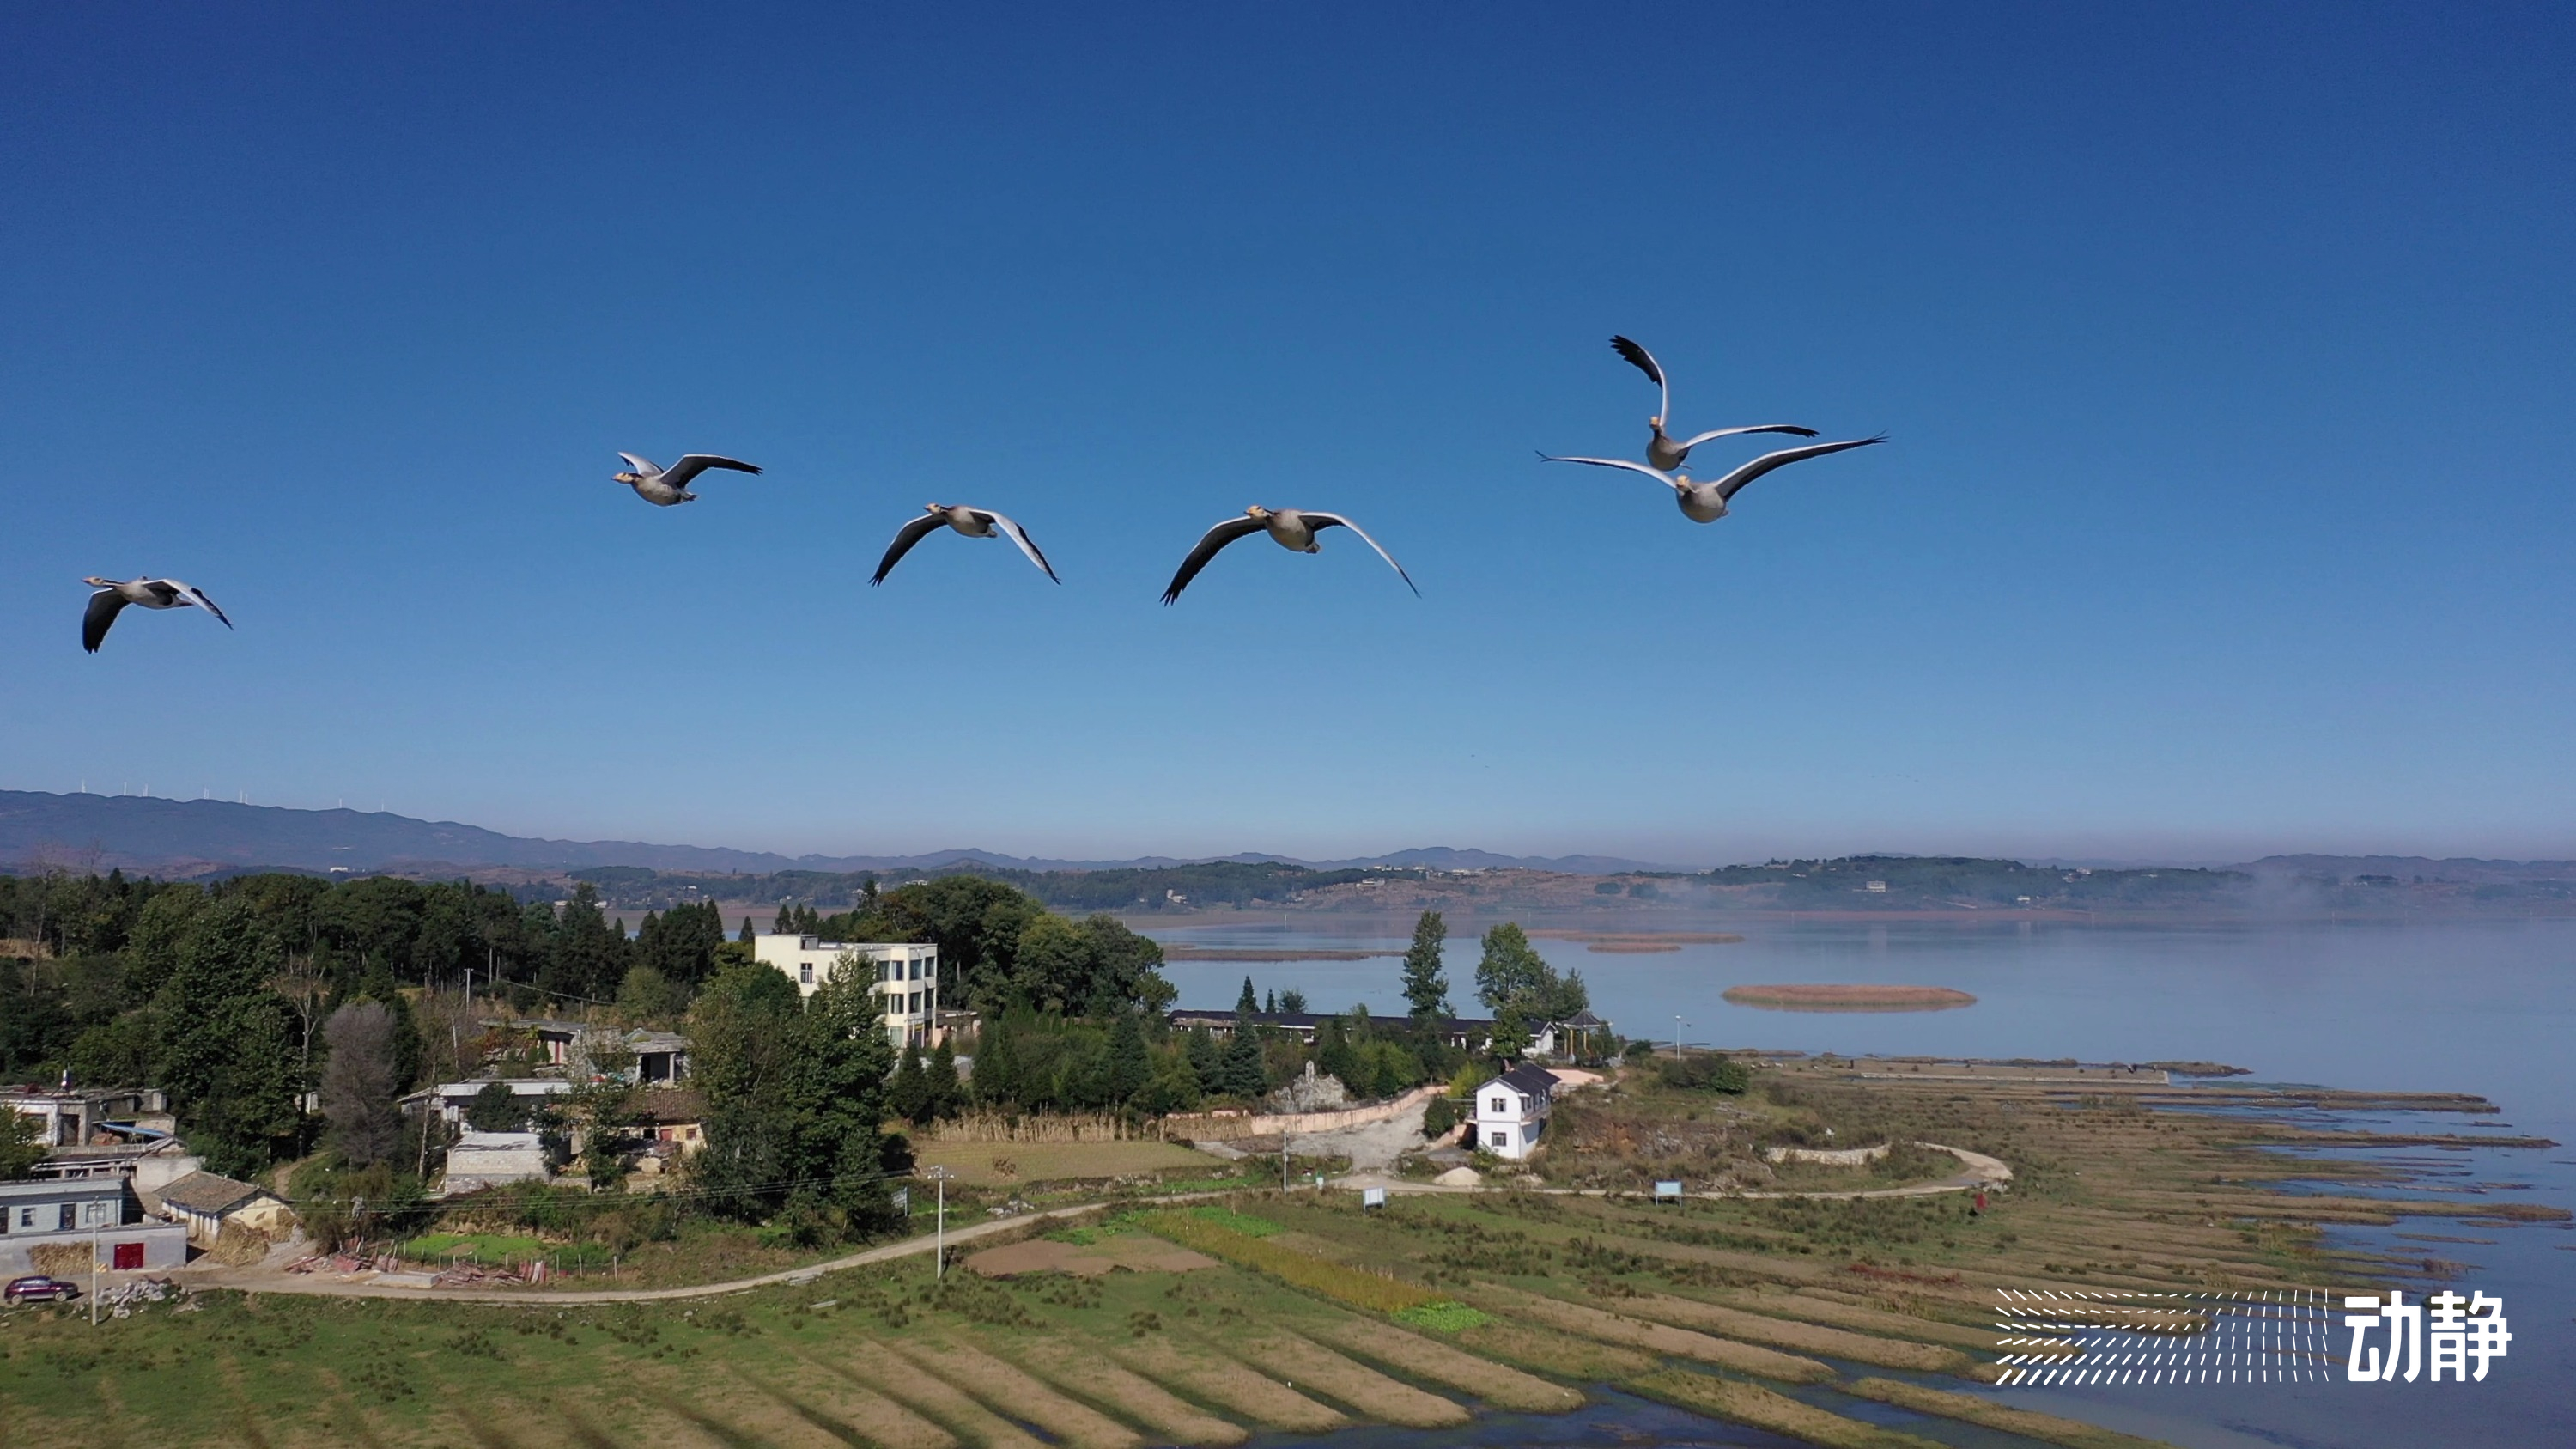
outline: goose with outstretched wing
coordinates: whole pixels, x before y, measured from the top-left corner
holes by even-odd
[[[933,503],[925,505],[925,515],[909,522],[897,533],[870,581],[872,586],[882,583],[899,561],[922,539],[943,526],[970,538],[1008,537],[1049,579],[1061,583],[1048,561],[1020,525],[1009,518],[989,510]]]
[[[1659,388],[1662,403],[1657,414],[1650,419],[1650,439],[1647,452],[1649,465],[1666,472],[1680,468],[1694,447],[1719,438],[1746,434],[1773,433],[1815,437],[1816,430],[1790,425],[1761,425],[1716,429],[1677,441],[1666,434],[1665,425],[1669,415],[1669,383],[1662,368],[1646,347],[1621,334],[1610,339],[1615,352],[1647,375]]]
[[[1773,470],[1794,462],[1886,442],[1884,434],[1870,438],[1809,445],[1772,452],[1747,462],[1719,479],[1702,481],[1636,461],[1539,454],[1543,460],[1623,469],[1649,476],[1672,488],[1681,511],[1694,522],[1710,523],[1727,514],[1729,501],[1751,481]]]
[[[694,500],[698,495],[687,490],[686,484],[711,467],[757,475],[763,471],[759,466],[716,455],[687,454],[666,470],[638,455],[622,452],[618,455],[629,464],[629,470],[613,475],[615,481],[631,487],[639,497],[657,506],[668,507]]]
[[[1247,509],[1244,517],[1224,520],[1207,531],[1181,565],[1161,599],[1166,606],[1172,603],[1216,554],[1238,539],[1265,532],[1285,549],[1310,554],[1321,552],[1315,536],[1321,531],[1335,526],[1349,528],[1385,560],[1419,598],[1419,589],[1388,552],[1354,522],[1340,515],[1309,510],[1271,509],[1255,505]]]
[[[119,614],[129,605],[159,610],[193,606],[205,610],[230,630],[229,620],[210,598],[190,585],[174,579],[139,578],[122,582],[91,575],[82,581],[95,589],[83,617],[82,638],[84,650],[96,654]]]

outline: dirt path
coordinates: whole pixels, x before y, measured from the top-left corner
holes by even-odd
[[[277,1266],[287,1255],[281,1251],[256,1267],[175,1270],[187,1286],[245,1291],[540,1306],[688,1300],[811,1281],[824,1274],[933,1252],[936,1239],[926,1235],[883,1245],[808,1266],[712,1284],[653,1289],[577,1290],[442,1289],[361,1281],[360,1275],[286,1274]],[[1420,1143],[1419,1109],[1412,1116],[1294,1141],[1295,1148],[1352,1156],[1355,1171],[1332,1184],[1342,1190],[1381,1186],[1398,1193],[1470,1193],[1486,1189],[1407,1181],[1382,1175],[1398,1153]],[[1920,1143],[1960,1158],[1965,1170],[1942,1182],[1851,1192],[1693,1193],[1692,1198],[1872,1198],[1918,1196],[1995,1187],[2011,1180],[2011,1168],[1998,1159],[1956,1148]],[[1171,1195],[1060,1207],[948,1229],[944,1240],[951,1246],[1122,1206],[1166,1205],[1220,1198],[1228,1194],[1212,1192]],[[1542,1188],[1533,1191],[1564,1195],[1607,1196],[1605,1190]],[[1383,1154],[1378,1171],[1371,1171],[1360,1153]]]

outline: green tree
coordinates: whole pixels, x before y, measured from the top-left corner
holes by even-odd
[[[35,1118],[10,1110],[0,1110],[0,1180],[15,1181],[31,1177],[37,1164],[46,1157],[49,1149],[43,1140],[40,1124]]]
[[[1107,1045],[1103,1095],[1109,1104],[1124,1104],[1144,1089],[1153,1076],[1153,1064],[1140,1015],[1132,1011],[1121,1011],[1113,1024]]]
[[[880,1127],[886,1112],[885,1089],[894,1054],[876,1014],[871,981],[835,978],[804,1000],[781,972],[755,966],[720,971],[693,1006],[690,1021],[696,1082],[708,1105],[708,1144],[692,1161],[693,1180],[718,1212],[747,1219],[778,1217],[803,1241],[842,1238],[888,1216]]]
[[[1187,1037],[1184,1059],[1191,1069],[1194,1080],[1202,1091],[1213,1092],[1222,1091],[1222,1053],[1211,1031],[1203,1026],[1191,1029]]]
[[[1247,1100],[1257,1099],[1267,1091],[1267,1075],[1260,1041],[1249,1012],[1238,1011],[1235,1029],[1223,1048],[1218,1068],[1216,1089],[1226,1094]]]
[[[949,1036],[943,1035],[930,1057],[925,1070],[931,1114],[934,1119],[950,1118],[958,1114],[963,1095],[963,1085],[958,1076],[954,1046]]]
[[[579,881],[554,925],[550,952],[536,984],[552,996],[584,1001],[609,1001],[623,981],[629,942],[606,921],[595,887],[588,881]]]
[[[1454,1014],[1448,998],[1448,984],[1442,967],[1446,928],[1441,912],[1425,911],[1418,917],[1411,944],[1403,959],[1402,992],[1417,1023],[1446,1018]]]
[[[528,1112],[510,1085],[502,1081],[492,1081],[478,1090],[465,1108],[465,1125],[471,1130],[490,1133],[522,1131],[527,1127]]]
[[[1303,992],[1293,988],[1279,990],[1277,997],[1277,1011],[1288,1014],[1305,1014],[1308,1010],[1308,1002]]]
[[[396,1102],[403,1084],[398,1083],[393,1014],[380,1002],[361,1000],[339,1007],[324,1025],[323,1034],[328,1050],[320,1082],[321,1107],[330,1125],[329,1142],[347,1165],[361,1167],[389,1159],[401,1140],[403,1120]]]
[[[236,893],[209,909],[192,928],[159,1001],[166,1034],[159,1061],[172,1106],[212,1171],[250,1177],[266,1167],[275,1151],[290,1148],[300,1123],[297,1036],[288,1004],[266,988],[284,954],[262,928],[251,898]]]
[[[917,1125],[932,1120],[932,1091],[922,1055],[917,1044],[908,1041],[901,1054],[896,1070],[887,1087],[887,1104],[891,1112]]]
[[[1252,979],[1247,975],[1244,979],[1236,1007],[1236,1011],[1239,1017],[1248,1017],[1258,1013],[1260,1009],[1259,1002]]]
[[[1534,950],[1520,925],[1508,922],[1493,927],[1483,937],[1483,955],[1477,970],[1478,999],[1499,1017],[1508,1010],[1528,1026],[1567,1019],[1588,1007],[1588,992],[1578,971],[1560,975]]]

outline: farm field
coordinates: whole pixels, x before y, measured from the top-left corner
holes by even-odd
[[[1483,1412],[1562,1413],[1608,1386],[1819,1444],[1954,1443],[1969,1424],[1995,1444],[2139,1444],[1978,1393],[1996,1374],[1990,1327],[1996,1287],[2258,1289],[2404,1276],[2406,1265],[2319,1252],[2315,1221],[2386,1220],[2390,1204],[2327,1192],[2293,1198],[2269,1189],[2258,1145],[2357,1139],[2256,1116],[2165,1110],[2166,1091],[2077,1095],[2039,1085],[1859,1083],[1787,1073],[1765,1120],[1829,1121],[1846,1141],[1874,1132],[1953,1141],[2013,1162],[2016,1184],[1980,1215],[1963,1195],[1879,1200],[1651,1200],[1524,1191],[1413,1195],[1371,1212],[1350,1193],[1243,1191],[1216,1203],[1111,1206],[1079,1226],[1031,1224],[1023,1252],[993,1257],[998,1277],[914,1257],[713,1298],[653,1303],[488,1305],[208,1291],[92,1327],[77,1308],[27,1307],[0,1316],[0,1444],[363,1445],[507,1449],[674,1444],[709,1449],[849,1445],[894,1449],[1140,1449],[1153,1444],[1221,1445],[1361,1423],[1452,1428]],[[1670,1095],[1605,1093],[1603,1112],[1689,1120]],[[1078,1170],[1145,1143],[999,1148],[1078,1153]],[[2294,1171],[2366,1180],[2369,1170],[2308,1160]],[[1088,1276],[1049,1268],[1086,1254],[1108,1262]],[[2231,1103],[2260,1104],[2260,1089],[2230,1089]]]

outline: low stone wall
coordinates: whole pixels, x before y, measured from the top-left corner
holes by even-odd
[[[1373,1124],[1405,1115],[1446,1090],[1442,1083],[1419,1087],[1391,1101],[1332,1111],[1285,1114],[1257,1114],[1245,1112],[1178,1114],[1162,1119],[1162,1134],[1166,1139],[1188,1141],[1229,1141],[1278,1135],[1284,1131],[1292,1135],[1313,1135]]]
[[[923,1141],[959,1143],[1060,1143],[1153,1140],[1163,1135],[1151,1124],[1134,1125],[1112,1114],[1085,1114],[1006,1116],[998,1114],[980,1114],[940,1121],[915,1131]]]

